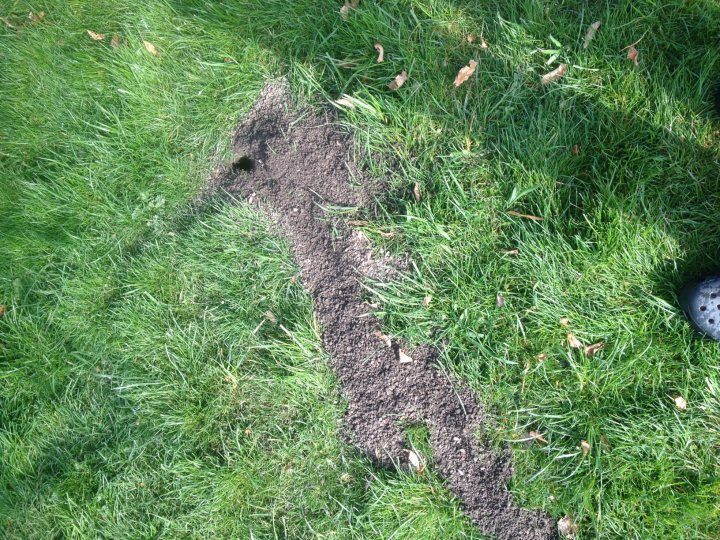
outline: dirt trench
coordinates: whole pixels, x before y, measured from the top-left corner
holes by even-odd
[[[420,422],[428,427],[435,465],[452,492],[460,499],[462,508],[482,532],[501,540],[520,539],[535,540],[556,538],[555,525],[547,514],[518,508],[506,487],[514,471],[509,451],[500,453],[479,444],[473,433],[485,420],[483,407],[461,381],[452,380],[436,366],[437,351],[426,345],[407,351],[413,362],[400,362],[400,343],[388,344],[378,336],[382,326],[363,299],[362,276],[383,277],[392,272],[386,261],[374,258],[368,241],[342,219],[325,211],[328,207],[369,208],[381,187],[355,166],[350,156],[352,140],[332,126],[332,117],[294,109],[285,84],[270,84],[262,92],[256,104],[234,135],[236,162],[222,181],[223,188],[265,211],[290,244],[293,255],[301,271],[301,283],[313,298],[315,312],[323,331],[323,343],[350,406],[344,418],[350,441],[378,463],[388,466],[409,461],[402,426]]]

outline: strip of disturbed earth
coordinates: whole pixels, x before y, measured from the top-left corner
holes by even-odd
[[[450,489],[461,501],[462,508],[482,532],[502,540],[555,538],[555,527],[548,515],[518,508],[506,486],[513,472],[509,452],[500,453],[479,444],[473,432],[484,422],[484,410],[464,384],[450,378],[436,367],[437,351],[426,345],[407,352],[412,361],[400,356],[399,343],[382,338],[380,320],[371,314],[371,307],[363,301],[362,276],[383,272],[382,265],[373,262],[369,246],[360,233],[326,211],[329,206],[368,208],[380,186],[370,181],[352,162],[349,152],[353,141],[333,127],[331,119],[293,110],[286,85],[267,85],[250,114],[236,131],[234,142],[237,161],[223,181],[224,188],[263,210],[287,239],[301,272],[301,283],[313,298],[315,313],[323,331],[323,342],[350,406],[344,419],[352,442],[373,459],[385,466],[409,461],[401,426],[420,422],[427,426],[436,465]]]

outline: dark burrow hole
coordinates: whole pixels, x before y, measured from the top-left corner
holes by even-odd
[[[238,159],[234,162],[232,166],[232,170],[234,173],[245,172],[252,172],[255,168],[255,164],[254,160],[247,156],[243,156]]]

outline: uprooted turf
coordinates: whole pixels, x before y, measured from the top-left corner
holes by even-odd
[[[497,415],[498,426],[481,435],[514,446],[518,473],[512,488],[522,503],[577,520],[582,538],[714,538],[718,533],[720,385],[718,345],[695,339],[675,306],[674,294],[684,278],[717,268],[720,216],[718,125],[709,112],[718,74],[720,8],[716,2],[625,2],[608,8],[583,2],[462,2],[449,0],[365,2],[343,22],[334,1],[150,2],[121,1],[2,3],[14,27],[0,26],[0,303],[8,307],[0,327],[0,527],[8,537],[245,537],[430,538],[476,536],[435,477],[374,471],[335,436],[343,409],[322,354],[309,302],[301,293],[286,251],[242,208],[221,207],[195,218],[175,219],[216,159],[225,159],[230,130],[252,103],[266,75],[288,74],[297,94],[314,99],[352,95],[357,109],[343,111],[374,174],[389,177],[395,187],[386,216],[366,227],[366,233],[386,248],[412,251],[416,266],[401,284],[370,286],[390,329],[414,341],[446,344],[445,365],[463,376]],[[606,348],[591,358],[564,345],[569,330],[585,343],[605,342]],[[565,79],[544,89],[536,80],[560,61],[570,65]],[[456,90],[451,79],[471,57],[480,62],[475,76]],[[581,50],[585,30],[597,18],[604,23],[588,50]],[[384,86],[403,69],[410,79],[396,94]],[[628,61],[623,48],[638,41],[639,67]],[[508,209],[545,218],[541,223],[507,215]],[[549,442],[516,442],[533,430]],[[386,61],[377,65],[374,41],[384,44]],[[108,45],[113,32],[127,38],[116,50]],[[26,17],[30,10],[47,14],[34,26]],[[290,333],[266,322],[269,309]],[[155,43],[161,57],[149,55],[141,40]],[[688,410],[679,412],[671,399],[682,394]],[[87,29],[108,34],[104,42],[90,40]],[[411,189],[419,181],[424,198],[416,204]]]

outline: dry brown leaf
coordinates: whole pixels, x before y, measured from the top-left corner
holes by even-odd
[[[152,55],[156,57],[158,57],[160,54],[155,46],[155,45],[148,41],[143,40],[143,43],[146,50]]]
[[[572,148],[572,151],[573,155],[578,156],[580,155],[580,149],[579,145],[575,144],[574,144]]]
[[[36,24],[40,22],[44,19],[45,15],[45,11],[42,11],[38,13],[31,12],[28,14],[28,18],[29,18],[32,24]]]
[[[516,211],[510,211],[506,212],[512,216],[519,217],[527,219],[534,221],[540,222],[544,220],[542,217],[540,217],[532,215],[520,213]]]
[[[345,0],[344,5],[340,9],[340,15],[344,20],[348,20],[349,14],[350,9],[357,9],[360,0]]]
[[[401,349],[399,351],[399,362],[402,364],[411,363],[414,361],[413,358],[406,353]]]
[[[571,333],[567,333],[567,344],[572,348],[582,348],[583,346],[582,342],[575,336]]]
[[[548,357],[548,355],[544,353],[541,353],[537,355],[536,358],[539,362],[541,362],[545,361]]]
[[[6,309],[5,305],[0,304],[0,318],[4,317],[5,313],[6,313]]]
[[[356,109],[356,105],[348,98],[342,98],[335,101],[333,102],[337,105],[342,107],[346,107],[352,110]]]
[[[380,63],[384,62],[384,49],[382,45],[378,42],[374,42],[374,47],[375,49],[378,53],[377,63]]]
[[[639,55],[639,51],[636,49],[634,45],[632,45],[628,48],[627,59],[633,62],[635,66],[639,65],[639,61],[638,59]]]
[[[466,37],[467,42],[471,44],[474,42],[474,36],[472,34],[468,34]]]
[[[428,307],[432,300],[432,296],[431,295],[427,295],[423,300],[423,305],[424,307]]]
[[[15,29],[17,27],[11,23],[8,17],[0,16],[0,21],[1,21],[9,28]]]
[[[585,440],[581,440],[580,445],[583,455],[583,456],[587,456],[589,453],[591,449],[591,445]]]
[[[489,46],[485,39],[481,37],[481,43],[480,45],[481,49],[486,50],[490,47]]]
[[[677,396],[673,398],[674,403],[678,410],[683,411],[687,410],[687,403],[685,399],[681,396]]]
[[[567,64],[560,64],[557,68],[542,76],[541,81],[543,85],[546,85],[561,78],[566,74],[567,70]]]
[[[417,181],[414,185],[413,192],[414,197],[416,201],[416,202],[420,202],[422,197],[420,185]]]
[[[569,326],[570,322],[569,318],[565,317],[561,317],[559,321],[561,325],[565,326]]]
[[[510,250],[506,250],[502,251],[503,256],[504,255],[511,256],[515,256],[519,255],[519,250],[517,249],[514,249]]]
[[[392,347],[392,341],[390,337],[386,335],[379,331],[374,331],[373,335],[383,342],[388,348]]]
[[[584,354],[589,357],[593,356],[598,352],[604,349],[605,348],[605,344],[601,342],[593,344],[592,344],[584,348]]]
[[[530,431],[528,435],[536,441],[542,442],[547,444],[548,442],[543,436],[543,435],[538,432],[532,431]]]
[[[117,34],[113,34],[110,44],[112,48],[117,48],[120,44],[120,36]]]
[[[357,226],[355,227],[365,226],[369,225],[369,222],[364,220],[351,220],[346,223],[351,226]]]
[[[505,306],[505,300],[503,294],[500,292],[498,292],[496,298],[496,306],[500,308]]]
[[[411,465],[418,473],[422,474],[425,467],[419,455],[415,452],[411,450],[406,450],[408,453],[408,460]]]
[[[389,239],[393,238],[395,235],[396,234],[392,231],[378,231],[378,233],[382,238]]]
[[[270,321],[271,323],[276,324],[277,322],[277,320],[273,313],[269,310],[265,312],[265,315],[266,319]]]
[[[575,537],[579,530],[578,526],[568,514],[558,521],[558,530],[563,537],[571,539]]]
[[[105,39],[105,34],[97,33],[94,32],[90,30],[87,30],[87,34],[95,41],[101,41]]]
[[[408,78],[406,71],[402,71],[399,75],[397,75],[395,79],[387,85],[391,90],[396,91],[405,84]]]
[[[590,43],[594,37],[597,31],[601,25],[601,21],[596,21],[590,25],[587,31],[584,41],[583,48],[587,49]]]
[[[454,81],[454,86],[458,87],[470,78],[474,72],[477,66],[478,65],[476,61],[471,59],[468,64],[468,65],[460,69]]]
[[[248,436],[252,434],[252,429],[248,427],[244,430],[244,434]]]

